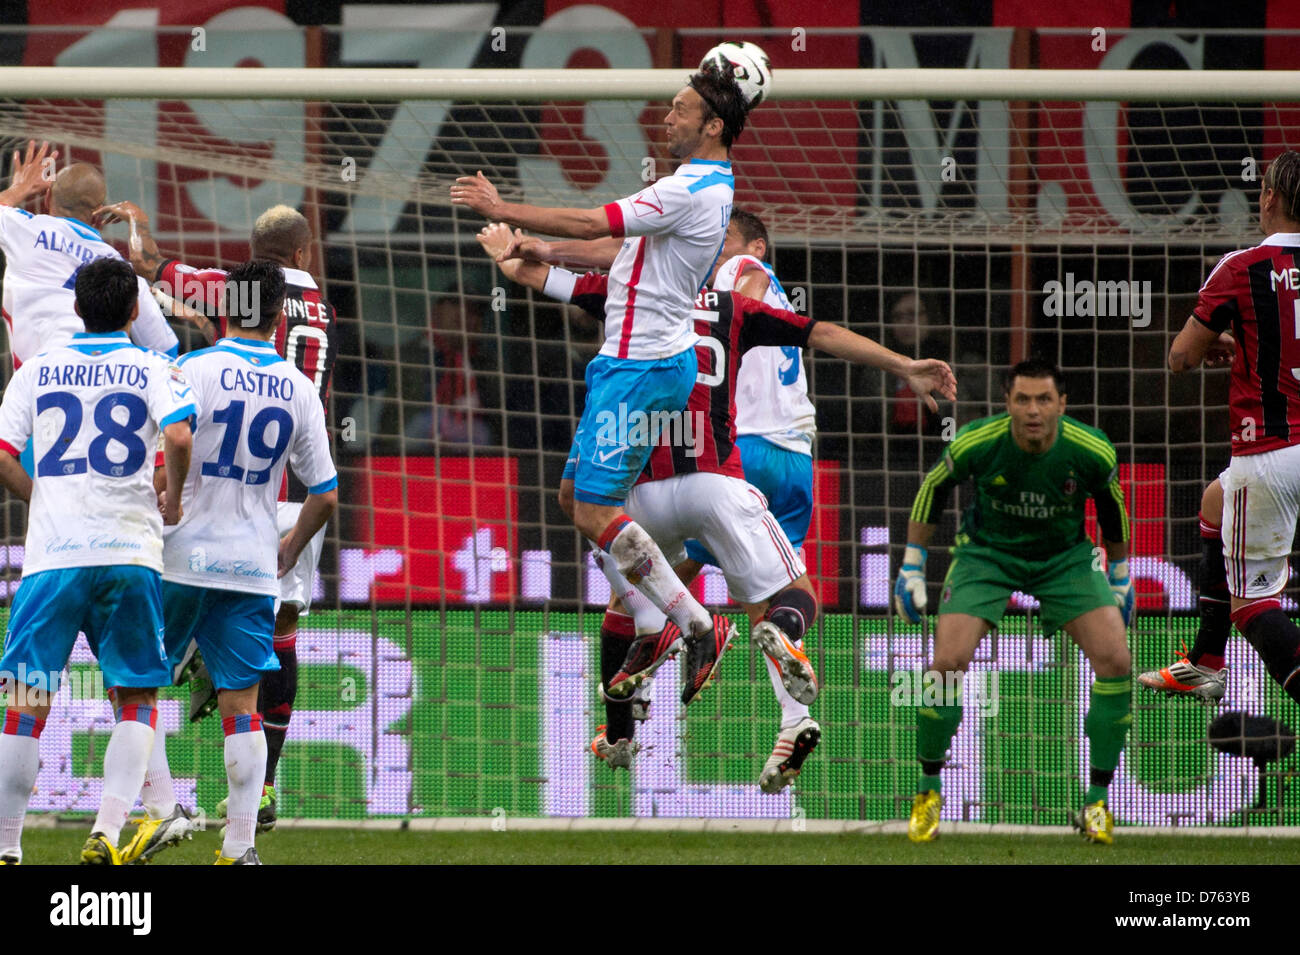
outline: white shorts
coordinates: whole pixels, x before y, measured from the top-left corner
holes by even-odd
[[[778,593],[804,574],[806,568],[758,490],[743,480],[715,473],[695,473],[634,485],[624,508],[657,542],[673,566],[686,558],[685,541],[694,537],[717,557],[733,599],[746,603],[759,603]]]
[[[1271,596],[1282,590],[1289,578],[1288,559],[1296,533],[1297,518],[1300,514],[1300,445],[1257,454],[1234,457],[1219,477],[1223,487],[1224,505],[1222,533],[1229,591],[1236,598],[1257,598]]]
[[[281,592],[280,603],[296,605],[302,615],[306,615],[310,608],[314,583],[324,543],[325,531],[324,525],[313,537],[290,572],[279,581]],[[277,531],[281,538],[293,529],[303,506],[300,502],[282,502],[277,502]]]

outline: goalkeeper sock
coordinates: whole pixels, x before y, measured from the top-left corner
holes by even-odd
[[[176,806],[173,783],[166,754],[165,733],[156,731],[143,785],[140,794],[142,802],[151,819],[163,819],[172,813]]]
[[[647,598],[628,582],[619,571],[615,561],[597,547],[593,554],[595,561],[606,577],[611,587],[611,592],[635,622],[635,633],[658,633],[665,625],[666,615]]]
[[[1105,786],[1097,787],[1098,772],[1114,774],[1132,720],[1131,707],[1131,676],[1096,677],[1090,691],[1090,706],[1085,718],[1085,733],[1089,741],[1090,766],[1092,773],[1086,801],[1091,803],[1105,797]],[[1102,793],[1094,799],[1092,795],[1099,787]]]
[[[923,770],[917,791],[935,790],[941,792],[941,781],[939,774],[949,748],[962,718],[962,707],[959,692],[957,698],[937,706],[923,706],[917,708],[917,754]]]
[[[1102,770],[1095,768],[1090,768],[1090,784],[1085,793],[1084,801],[1085,806],[1108,798],[1108,788],[1114,777],[1114,770]]]
[[[1269,673],[1292,699],[1300,702],[1300,653],[1300,630],[1280,608],[1280,602],[1276,597],[1252,602],[1232,613],[1232,620],[1261,657]]]
[[[227,858],[236,859],[253,846],[256,821],[262,794],[262,783],[268,751],[260,713],[224,717],[222,724],[225,735],[224,754],[229,790],[227,805],[227,828],[221,852]]]
[[[46,721],[10,708],[5,715],[3,731],[0,735],[0,852],[21,856],[21,836],[26,812],[39,771],[39,739]]]
[[[92,831],[102,833],[109,843],[116,846],[130,810],[141,791],[155,737],[156,710],[153,706],[142,704],[130,704],[121,707],[104,756],[102,798]]]
[[[689,641],[710,632],[713,624],[711,616],[691,594],[669,565],[660,548],[642,527],[625,514],[611,521],[602,533],[598,545],[616,560],[618,569],[628,581],[676,623]]]
[[[274,636],[274,648],[281,669],[263,675],[259,691],[258,707],[265,734],[267,753],[265,772],[265,784],[275,786],[275,776],[291,718],[298,682],[298,665],[296,655],[296,643],[297,629],[290,633]]]
[[[602,683],[607,684],[620,669],[636,631],[633,619],[627,615],[607,610],[600,630],[600,662]],[[606,718],[606,739],[612,743],[633,738],[635,729],[631,701],[612,701],[607,698],[604,702]]]
[[[1198,606],[1199,610],[1199,628],[1188,661],[1193,664],[1219,669],[1223,668],[1226,645],[1231,632],[1231,608],[1220,527],[1211,524],[1201,515],[1202,556],[1198,570],[1199,584]]]

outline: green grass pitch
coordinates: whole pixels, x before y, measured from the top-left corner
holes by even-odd
[[[1093,846],[1072,835],[996,835],[950,834],[929,845],[911,845],[904,835],[707,833],[703,832],[433,832],[293,829],[258,836],[258,850],[266,864],[590,864],[604,862],[635,862],[641,864],[884,864],[1140,864],[1183,865],[1300,863],[1300,840],[1290,838],[1126,835],[1119,831],[1114,846]],[[24,864],[68,864],[75,861],[88,832],[81,828],[29,829],[24,835]],[[211,864],[220,845],[217,833],[211,830],[159,855],[156,865]],[[127,827],[123,843],[134,829]]]

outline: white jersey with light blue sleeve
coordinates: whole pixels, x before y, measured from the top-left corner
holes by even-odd
[[[610,269],[605,327],[606,338],[600,354],[618,359],[651,360],[672,357],[694,346],[696,339],[692,317],[696,295],[711,271],[721,250],[733,204],[734,184],[730,161],[696,160],[682,164],[673,175],[658,180],[637,194],[604,206],[613,237],[627,237]]]
[[[785,449],[811,455],[813,438],[816,430],[815,409],[809,397],[801,349],[793,346],[776,347],[764,346],[750,349],[738,373],[736,397],[736,427],[738,436],[755,435]],[[719,269],[713,285],[715,290],[726,291],[734,289],[741,276],[753,269],[762,269],[770,279],[763,300],[764,304],[790,311],[795,311],[774,272],[767,264],[751,255],[737,255],[726,261]]]
[[[103,257],[123,258],[94,228],[76,219],[31,213],[15,207],[0,205],[0,249],[6,257],[1,305],[16,368],[39,352],[68,341],[85,327],[75,311],[74,273],[82,264]],[[162,314],[146,280],[137,277],[139,313],[131,328],[131,338],[138,344],[175,359],[179,341]]]
[[[138,565],[162,571],[162,523],[153,486],[154,452],[161,429],[197,414],[195,398],[180,369],[166,357],[132,344],[124,332],[93,334],[75,334],[69,343],[35,355],[14,373],[0,405],[0,450],[16,456],[29,439],[33,444],[35,468],[22,576],[49,570],[83,566]]]
[[[337,487],[337,474],[331,456],[323,408],[313,381],[276,353],[273,342],[242,338],[222,338],[214,346],[184,355],[179,363],[202,408],[183,497],[184,513],[180,524],[166,531],[163,580],[189,585],[279,597],[276,504],[287,464],[312,493],[322,493]]]

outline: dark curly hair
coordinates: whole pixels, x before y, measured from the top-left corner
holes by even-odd
[[[724,125],[721,141],[723,146],[729,149],[745,127],[748,108],[734,76],[734,68],[729,62],[722,68],[711,62],[707,66],[689,77],[688,83],[704,100],[706,123],[715,117],[720,118]]]

